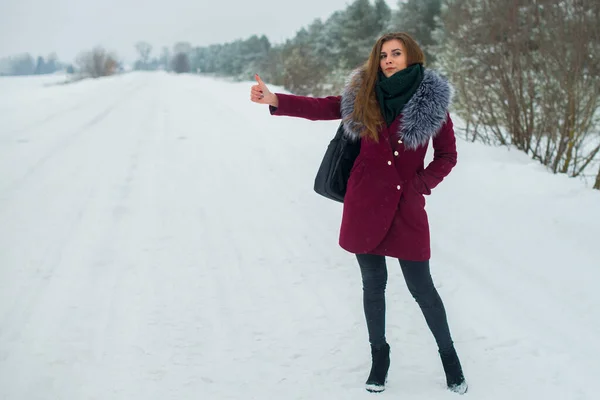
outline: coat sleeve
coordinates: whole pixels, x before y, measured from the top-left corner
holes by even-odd
[[[419,193],[427,195],[431,194],[431,190],[437,186],[451,171],[457,162],[456,140],[453,128],[453,123],[448,113],[446,121],[438,133],[433,139],[434,154],[433,159],[426,168],[415,176],[413,180],[413,184],[415,188]]]
[[[287,116],[304,118],[315,121],[318,120],[330,120],[341,119],[341,113],[340,108],[341,100],[341,96],[332,96],[319,98],[276,93],[279,103],[277,108],[269,105],[270,113],[273,115]]]

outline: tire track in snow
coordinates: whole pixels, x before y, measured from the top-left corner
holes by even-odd
[[[0,191],[0,207],[8,200],[14,191],[18,191],[20,187],[38,171],[52,159],[71,146],[79,139],[85,135],[91,128],[98,124],[110,115],[120,104],[128,99],[143,86],[139,85],[126,92],[123,96],[118,98],[98,113],[86,123],[73,130],[68,134],[60,139],[57,143],[52,146],[46,154],[42,156],[18,178],[16,178]]]
[[[74,206],[68,223],[62,221],[58,236],[48,242],[46,252],[42,254],[39,266],[34,274],[19,281],[24,285],[19,296],[14,296],[12,303],[3,306],[9,312],[2,315],[1,327],[7,327],[0,336],[0,343],[8,347],[2,352],[7,357],[31,357],[29,347],[35,348],[47,344],[43,359],[48,362],[62,364],[71,357],[75,364],[87,356],[79,344],[90,340],[88,311],[94,313],[105,312],[104,324],[114,305],[110,289],[107,294],[103,289],[114,287],[117,275],[104,264],[111,256],[105,252],[110,251],[109,244],[118,228],[110,225],[104,232],[106,242],[99,242],[101,257],[108,257],[92,265],[78,265],[77,260],[83,261],[85,250],[80,250],[92,236],[86,230],[90,228],[90,219],[94,219],[97,211],[108,191],[99,191],[99,185],[111,183],[103,172],[94,167],[94,161],[80,156],[76,163],[85,163],[72,171],[69,181],[73,186],[69,205]],[[127,187],[134,179],[140,141],[129,159],[129,168],[123,184]],[[118,215],[128,194],[127,189],[115,192],[117,199],[111,213],[114,220],[119,221]],[[99,125],[111,117],[110,112],[98,116],[87,124],[88,129],[102,130]],[[101,310],[88,307],[96,301],[107,302],[108,306]],[[36,336],[36,327],[45,328],[46,336]],[[72,286],[76,282],[92,285],[86,293],[85,287]],[[23,380],[22,385],[13,384],[22,387],[29,386],[34,390],[33,382],[26,384]],[[96,135],[86,139],[96,141],[105,139]],[[95,293],[91,303],[85,301],[86,297]],[[143,123],[148,119],[138,118],[134,122]],[[87,189],[87,195],[81,193],[82,187]],[[99,181],[94,179],[94,174],[103,179]],[[83,371],[74,370],[70,374],[77,374]],[[118,112],[123,113],[121,101]],[[76,299],[70,295],[80,292]],[[76,304],[72,303],[78,299],[84,300]],[[102,316],[94,321],[103,321]],[[28,379],[21,375],[19,379]],[[90,273],[98,274],[95,278]]]
[[[42,128],[47,124],[65,115],[69,115],[74,112],[93,106],[95,109],[97,100],[94,96],[89,96],[83,101],[77,96],[75,105],[70,105],[67,107],[62,108],[57,111],[54,111],[50,114],[26,126],[8,131],[3,133],[8,135],[19,134]],[[132,89],[134,92],[136,88],[134,83],[129,83],[126,87],[121,90],[124,92],[128,92]],[[35,110],[39,105],[35,104],[31,106]],[[47,100],[42,100],[42,106],[46,104]],[[75,82],[70,85],[76,85],[83,82]]]

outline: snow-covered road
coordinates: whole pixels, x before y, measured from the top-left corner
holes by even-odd
[[[231,83],[204,77],[155,73],[135,73],[68,85],[43,85],[56,78],[0,78],[0,400],[163,399],[373,399],[362,387],[371,362],[362,311],[360,274],[354,258],[336,245],[342,205],[321,198],[312,191],[313,178],[325,148],[339,123],[271,117],[265,108],[248,101],[250,83]],[[600,295],[596,288],[600,279],[600,195],[576,181],[552,175],[522,154],[459,141],[459,165],[427,200],[432,228],[432,272],[448,311],[451,327],[471,387],[468,396],[477,399],[596,399],[600,392],[595,382],[600,371]],[[418,308],[406,290],[397,262],[389,258],[388,335],[393,351],[388,387],[379,398],[447,399],[457,396],[444,390],[443,374],[433,341]]]

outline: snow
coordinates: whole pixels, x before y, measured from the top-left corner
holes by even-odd
[[[337,246],[341,205],[314,194],[313,177],[338,121],[316,122],[268,115],[266,107],[249,102],[250,82],[232,83],[206,77],[157,73],[136,73],[55,86],[60,77],[0,79],[0,400],[74,399],[356,399],[389,398],[441,400],[459,396],[447,391],[435,345],[418,307],[407,291],[397,261],[389,258],[387,334],[392,349],[388,388],[377,396],[363,389],[371,363],[362,307],[360,274],[354,257]],[[600,294],[596,288],[600,278],[600,194],[574,179],[553,175],[521,152],[458,141],[459,163],[449,177],[427,198],[432,234],[432,274],[448,311],[451,329],[470,386],[468,399],[598,399],[600,394],[596,381],[600,368]]]

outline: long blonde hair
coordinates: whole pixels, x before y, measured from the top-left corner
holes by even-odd
[[[419,63],[425,65],[425,55],[414,39],[406,33],[402,32],[394,32],[385,34],[379,38],[373,47],[369,58],[362,67],[363,73],[363,78],[358,91],[355,101],[352,116],[353,120],[362,124],[365,128],[361,133],[361,137],[369,137],[378,142],[379,130],[384,124],[384,120],[375,93],[375,88],[377,81],[380,68],[380,56],[383,43],[396,39],[403,43],[405,49],[407,60],[407,66]]]

